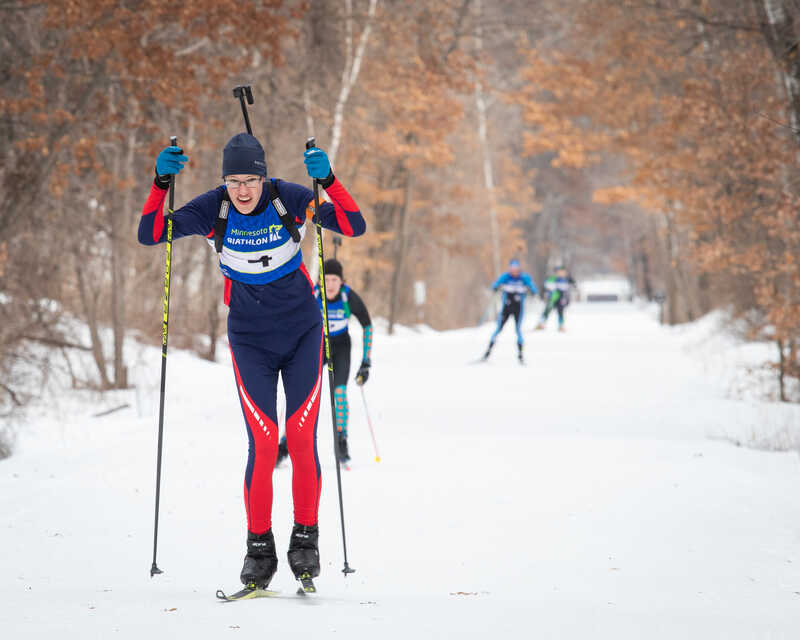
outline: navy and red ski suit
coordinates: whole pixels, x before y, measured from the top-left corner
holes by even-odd
[[[276,401],[278,374],[282,376],[287,405],[286,434],[293,470],[292,481],[295,523],[311,526],[317,523],[321,483],[321,473],[316,443],[316,436],[322,381],[322,323],[309,275],[303,264],[299,244],[293,242],[279,218],[264,186],[259,203],[251,214],[241,215],[231,202],[220,264],[225,280],[225,302],[229,306],[228,335],[236,383],[249,440],[249,452],[244,481],[244,497],[249,532],[263,534],[271,528],[272,474],[277,456],[278,436]],[[213,229],[226,188],[221,186],[198,196],[173,213],[173,238],[193,235],[213,237]],[[321,226],[348,236],[358,236],[365,232],[365,221],[352,198],[333,175],[325,189],[331,201],[320,205]],[[154,183],[144,207],[137,235],[141,244],[152,245],[167,241],[163,207],[167,191]],[[281,200],[302,231],[307,217],[313,216],[313,192],[299,184],[273,180]]]

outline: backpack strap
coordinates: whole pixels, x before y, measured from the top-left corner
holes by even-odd
[[[351,316],[351,312],[348,295],[349,289],[348,285],[342,285],[340,292],[344,310],[345,314],[345,317],[349,319]]]
[[[301,243],[301,236],[296,226],[294,217],[288,212],[281,200],[274,182],[272,179],[267,179],[266,184],[268,191],[268,196],[277,212],[280,219],[283,225],[289,233],[292,239],[297,243]]]
[[[221,253],[227,225],[229,208],[231,203],[227,190],[224,190],[223,197],[220,207],[214,226],[214,247],[217,253]]]
[[[265,184],[268,191],[268,196],[274,207],[283,225],[289,233],[292,239],[297,243],[301,242],[301,236],[296,226],[294,218],[287,210],[281,200],[274,182],[270,179],[266,179]],[[217,253],[221,253],[228,222],[228,214],[231,203],[227,190],[225,190],[218,214],[214,226],[214,247]]]

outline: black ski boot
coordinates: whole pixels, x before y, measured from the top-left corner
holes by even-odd
[[[347,437],[341,434],[337,435],[337,453],[340,463],[344,464],[350,461],[349,451],[348,448]]]
[[[494,344],[493,342],[490,342],[488,346],[486,351],[480,360],[484,361],[488,360]]]
[[[518,345],[518,360],[520,364],[524,364],[523,351],[523,345],[519,344]]]
[[[288,559],[290,567],[298,581],[304,578],[310,579],[318,576],[320,572],[320,565],[318,547],[318,525],[306,526],[295,523],[292,531],[288,553]]]
[[[288,451],[288,447],[285,434],[279,442],[278,449],[278,453],[275,466],[278,467],[289,455]]]
[[[258,588],[266,588],[276,572],[278,562],[273,534],[271,529],[263,534],[254,534],[248,531],[247,544],[247,552],[240,576],[241,582],[247,586],[252,585]]]

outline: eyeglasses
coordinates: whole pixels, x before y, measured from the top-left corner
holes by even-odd
[[[252,177],[254,178],[249,178],[243,181],[231,178],[225,179],[225,184],[228,189],[238,189],[242,187],[246,187],[250,189],[256,188],[262,181],[262,177]]]

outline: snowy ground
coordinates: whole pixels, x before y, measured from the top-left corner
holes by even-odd
[[[774,427],[770,419],[800,425],[796,406],[765,410],[765,404],[728,399],[724,384],[696,354],[696,334],[659,328],[649,313],[629,305],[573,306],[567,333],[527,333],[527,368],[515,363],[512,330],[507,327],[488,365],[465,364],[482,352],[492,327],[441,333],[404,331],[397,337],[376,336],[373,377],[366,388],[383,461],[375,463],[357,388],[351,387],[353,469],[343,475],[350,563],[358,572],[344,579],[328,411],[319,430],[325,477],[321,513],[323,572],[315,600],[297,599],[284,556],[291,524],[290,468],[277,469],[274,519],[281,564],[273,585],[287,597],[236,603],[217,603],[216,588],[235,589],[244,548],[244,513],[240,493],[247,444],[228,362],[213,365],[179,352],[170,353],[159,564],[166,573],[150,579],[158,370],[160,352],[146,350],[151,391],[125,397],[134,407],[100,418],[89,417],[103,407],[70,394],[24,429],[14,457],[0,463],[0,634],[4,638],[370,638],[615,638],[796,638],[800,621],[800,465],[797,454],[754,451],[710,438],[734,431]]]

